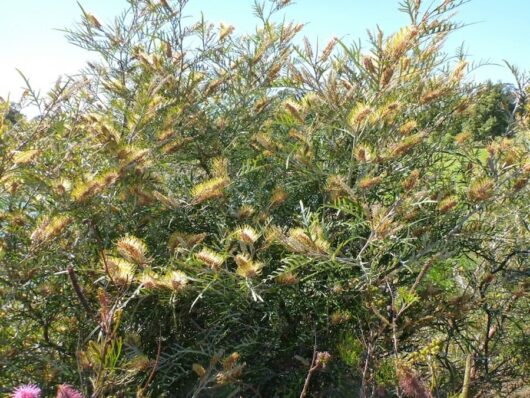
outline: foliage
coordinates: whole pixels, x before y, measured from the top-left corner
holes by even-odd
[[[472,131],[476,138],[488,140],[496,137],[505,136],[510,130],[510,125],[512,122],[512,116],[514,109],[513,101],[509,93],[503,85],[499,83],[495,84],[489,82],[482,86],[476,97],[472,99],[473,104],[470,113],[470,117],[464,121],[462,131]]]
[[[130,8],[107,26],[83,9],[82,23],[67,35],[73,43],[100,55],[99,63],[91,63],[81,75],[61,82],[45,97],[39,97],[29,86],[24,101],[37,107],[41,114],[33,120],[6,118],[11,106],[2,102],[0,130],[1,290],[0,383],[8,392],[19,383],[38,383],[49,394],[60,381],[80,386],[87,397],[129,396],[288,396],[447,396],[461,393],[509,395],[529,381],[528,179],[530,175],[528,84],[520,74],[510,135],[484,130],[479,122],[453,137],[454,129],[496,98],[466,79],[466,60],[448,58],[441,53],[445,39],[458,25],[450,19],[461,2],[449,0],[430,6],[418,0],[402,2],[411,23],[388,37],[378,30],[369,34],[369,49],[334,39],[321,50],[296,37],[303,27],[276,17],[289,1],[256,2],[255,11],[260,23],[255,33],[238,35],[231,26],[216,27],[204,20],[185,25],[185,1],[130,0]]]

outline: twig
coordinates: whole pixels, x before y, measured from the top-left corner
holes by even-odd
[[[320,366],[316,363],[317,355],[317,342],[316,327],[316,323],[314,326],[314,344],[312,360],[310,367],[310,368],[306,377],[302,392],[301,391],[300,398],[305,398],[307,394],[311,378],[313,374],[319,367]]]
[[[144,386],[139,392],[139,397],[142,397],[145,391],[151,383],[155,375],[160,361],[161,349],[161,345],[162,339],[160,335],[158,339],[157,354],[154,365]]]
[[[468,354],[467,358],[466,359],[466,364],[464,378],[463,386],[462,391],[460,397],[463,398],[468,398],[469,395],[470,377],[472,362],[472,354]]]
[[[68,265],[67,270],[71,283],[78,298],[82,305],[85,309],[88,315],[91,315],[92,312],[89,304],[84,294],[82,289],[79,284],[73,267],[72,265]]]

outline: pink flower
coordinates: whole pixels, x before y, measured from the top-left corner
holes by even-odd
[[[64,384],[58,386],[57,394],[56,398],[84,398],[82,394],[71,386],[69,385]]]
[[[11,398],[40,398],[41,394],[41,389],[37,386],[33,384],[27,384],[25,385],[21,385],[14,389],[12,393]]]
[[[398,371],[399,385],[405,395],[405,396],[413,398],[432,398],[432,394],[430,392],[421,380],[414,373],[411,369],[404,368]]]

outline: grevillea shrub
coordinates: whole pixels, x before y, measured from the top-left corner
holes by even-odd
[[[325,396],[439,396],[512,395],[529,380],[529,178],[530,174],[528,80],[513,68],[518,80],[506,118],[506,131],[490,136],[471,117],[485,118],[486,89],[466,76],[469,68],[464,57],[446,57],[442,51],[447,36],[459,26],[450,19],[460,2],[406,0],[400,5],[411,23],[389,36],[378,30],[370,34],[365,48],[336,39],[321,48],[300,37],[303,26],[282,18],[289,0],[255,4],[258,26],[253,34],[240,34],[233,27],[186,19],[185,1],[129,0],[129,9],[106,26],[85,10],[80,24],[67,35],[74,44],[100,55],[80,75],[61,80],[47,96],[38,96],[29,86],[21,105],[37,106],[40,115],[29,121],[3,102],[0,122],[0,194],[1,284],[0,385],[7,389],[31,378],[49,395],[59,382],[70,382],[90,397]]]

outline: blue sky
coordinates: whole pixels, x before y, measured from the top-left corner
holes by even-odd
[[[36,88],[47,91],[60,74],[76,73],[92,55],[69,44],[58,29],[72,26],[79,19],[80,11],[75,0],[0,0],[0,96],[18,99],[23,83],[15,69],[20,68]],[[524,69],[530,69],[530,0],[473,0],[460,9],[457,19],[472,24],[453,34],[445,49],[452,54],[463,41],[472,61],[487,60],[500,64],[504,58]],[[366,30],[374,28],[378,23],[387,34],[394,31],[408,20],[398,10],[398,0],[299,0],[293,5],[285,10],[286,18],[308,23],[303,33],[313,40],[318,39],[324,45],[334,35],[349,41],[366,38]],[[252,0],[191,0],[186,12],[191,20],[203,11],[207,19],[217,23],[221,21],[235,25],[238,32],[251,31],[255,23],[251,10]],[[103,21],[109,21],[126,6],[126,0],[79,0],[83,7]],[[513,80],[506,68],[490,66],[479,69],[475,74],[475,78],[508,81]]]

